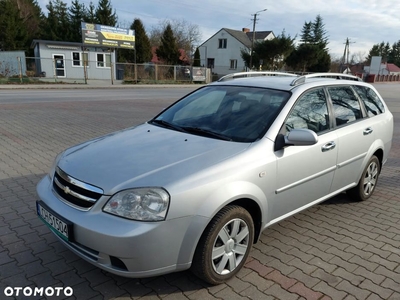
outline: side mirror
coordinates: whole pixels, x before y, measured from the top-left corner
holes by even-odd
[[[294,129],[288,133],[287,136],[280,134],[276,138],[274,150],[277,151],[282,149],[286,146],[307,146],[316,144],[318,142],[318,138],[317,134],[313,131],[308,129]]]

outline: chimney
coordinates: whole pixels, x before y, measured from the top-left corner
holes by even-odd
[[[242,28],[242,30],[245,34],[246,33],[250,32],[250,29],[248,28]]]

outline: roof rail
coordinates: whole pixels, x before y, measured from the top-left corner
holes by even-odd
[[[307,78],[333,78],[346,80],[363,81],[358,77],[350,74],[336,73],[311,73],[313,74],[309,74],[301,76],[297,78],[292,81],[291,86],[299,85],[300,84],[304,83]]]
[[[252,71],[254,72],[243,72],[233,73],[226,75],[222,77],[218,80],[219,82],[231,79],[249,77],[268,76],[284,76],[297,77],[299,76],[291,73],[280,72],[272,71],[256,71],[258,72]]]

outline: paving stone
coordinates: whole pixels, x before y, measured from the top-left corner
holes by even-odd
[[[27,250],[27,251],[17,253],[13,255],[11,255],[17,262],[18,266],[21,266],[39,260],[39,258],[34,255],[33,255],[31,250]]]
[[[293,293],[295,293],[303,297],[308,300],[312,300],[315,299],[315,300],[319,299],[324,295],[320,292],[317,292],[312,290],[301,283],[296,283],[296,284],[291,287],[290,287],[289,291]]]
[[[265,278],[261,276],[257,273],[256,272],[252,272],[242,278],[243,281],[251,284],[257,287],[260,291],[264,291],[271,287],[274,283],[274,282]]]
[[[364,281],[364,277],[356,275],[342,268],[337,268],[332,274],[332,275],[337,276],[347,281],[348,281],[353,285],[357,286]]]
[[[298,299],[298,295],[294,293],[289,292],[284,289],[279,285],[277,284],[273,284],[268,290],[264,291],[266,293],[264,294],[270,295],[279,299],[292,300],[296,300]]]
[[[357,264],[354,264],[346,261],[341,258],[342,257],[335,256],[328,262],[330,263],[338,266],[341,267],[349,272],[353,272],[355,269],[359,267]]]
[[[356,286],[352,284],[348,281],[346,280],[342,280],[336,287],[336,289],[344,291],[351,295],[355,296],[358,299],[366,299],[371,293],[370,291],[363,289],[361,289]]]
[[[338,266],[327,262],[323,260],[318,257],[314,257],[313,259],[309,261],[309,264],[311,264],[319,268],[321,268],[325,270],[325,271],[329,273],[334,271],[337,267]]]
[[[392,151],[381,175],[377,190],[369,200],[364,202],[353,202],[343,194],[304,211],[270,227],[262,233],[259,243],[255,245],[244,268],[229,283],[211,287],[187,272],[146,279],[129,279],[107,273],[84,261],[64,247],[35,214],[36,185],[47,172],[56,154],[69,146],[112,131],[132,126],[132,120],[145,120],[150,117],[149,106],[155,108],[155,104],[142,100],[148,106],[139,109],[134,101],[100,101],[83,101],[76,102],[21,104],[0,104],[0,128],[7,131],[12,139],[0,134],[0,294],[5,283],[10,283],[33,286],[73,286],[74,292],[72,299],[188,299],[196,300],[219,299],[316,299],[320,300],[337,299],[400,299],[400,187],[400,149],[399,122],[395,122],[396,127]],[[395,121],[400,117],[400,113],[395,113]],[[106,116],[109,122],[102,122]]]
[[[274,269],[269,267],[262,264],[257,260],[253,260],[251,261],[246,263],[245,266],[245,267],[253,270],[263,277],[268,274],[275,270]]]
[[[312,288],[314,289],[312,290],[318,291],[334,299],[340,300],[345,298],[347,295],[347,293],[340,290],[338,290],[330,286],[326,283],[322,281]]]
[[[329,285],[334,287],[335,286],[343,280],[339,277],[332,274],[326,272],[322,269],[318,269],[310,275],[321,280],[329,284]]]
[[[316,278],[304,273],[304,272],[298,269],[288,275],[290,276],[290,277],[295,279],[302,283],[306,286],[311,289],[322,280],[317,278]]]
[[[282,286],[285,290],[289,289],[290,287],[297,283],[297,280],[293,279],[282,274],[278,271],[276,270],[272,272],[267,274],[265,277],[267,279],[273,281],[278,284]]]
[[[165,279],[161,277],[158,277],[144,285],[150,288],[154,291],[161,297],[174,292],[177,290],[177,287],[173,286],[165,281]]]
[[[249,287],[240,293],[240,295],[244,296],[250,299],[256,299],[263,300],[265,299],[272,300],[276,299],[274,297],[265,295],[264,293],[259,290],[254,286],[251,286]]]
[[[383,299],[389,299],[389,297],[395,292],[391,289],[385,288],[374,283],[371,280],[367,279],[366,280],[362,282],[359,286],[359,288],[370,291],[374,294],[378,296]]]
[[[224,289],[215,294],[216,297],[220,299],[224,299],[228,300],[230,299],[234,300],[239,299],[247,299],[247,297],[243,296],[240,295],[236,293],[229,287],[228,287]]]

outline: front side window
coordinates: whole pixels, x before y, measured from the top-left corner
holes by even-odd
[[[252,142],[262,137],[265,133],[291,95],[290,92],[258,88],[226,86],[209,86],[201,89],[189,95],[173,105],[153,119],[150,123],[159,126],[188,133],[214,138],[240,142]]]
[[[97,67],[104,68],[110,68],[111,66],[111,54],[103,53],[97,53]]]
[[[329,87],[328,92],[331,98],[333,106],[336,123],[337,126],[339,126],[351,123],[363,117],[361,107],[359,102],[352,89],[348,86],[344,86],[340,87]]]
[[[380,98],[379,97],[371,88],[363,86],[353,86],[354,89],[363,102],[365,106],[368,116],[371,117],[380,114],[384,112],[384,106]]]
[[[219,39],[218,42],[219,40],[219,44],[218,48],[222,49],[226,49],[227,47],[227,39]]]
[[[327,101],[323,88],[307,92],[300,97],[297,101],[295,105],[289,115],[285,123],[285,128],[287,132],[289,132],[294,129],[309,129],[313,131],[318,134],[330,128],[329,123],[329,115],[327,105]]]

